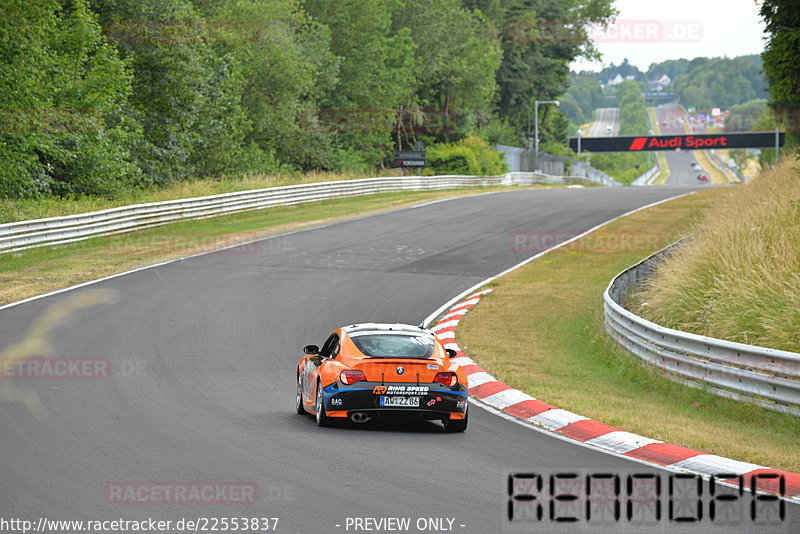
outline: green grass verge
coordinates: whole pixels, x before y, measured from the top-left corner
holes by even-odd
[[[666,379],[628,353],[607,336],[603,323],[602,291],[616,274],[659,248],[686,234],[690,224],[726,195],[725,190],[706,190],[632,214],[493,282],[497,289],[466,315],[457,332],[457,341],[465,352],[496,378],[543,401],[631,432],[710,453],[777,468],[800,471],[797,444],[800,440],[800,419],[720,397]]]
[[[201,179],[177,183],[163,187],[126,191],[117,198],[111,199],[88,196],[69,198],[49,197],[38,199],[19,200],[13,199],[0,199],[0,224],[17,221],[76,214],[134,204],[164,201],[280,186],[319,182],[365,178],[377,176],[362,174],[326,172],[313,172],[297,176],[254,174],[241,178]],[[386,170],[383,176],[401,175],[401,170]]]
[[[423,201],[504,189],[500,187],[470,189],[455,189],[446,191],[393,193],[331,200],[248,212],[207,219],[177,223],[131,233],[99,237],[55,247],[39,247],[11,253],[0,254],[0,304],[10,303],[47,292],[159,262],[190,255],[289,231],[350,217],[384,211]]]

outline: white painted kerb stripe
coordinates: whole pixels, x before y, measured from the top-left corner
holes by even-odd
[[[468,357],[464,356],[463,357],[459,357],[451,359],[450,361],[462,367],[469,365],[477,365],[475,361]]]
[[[473,388],[484,384],[488,382],[497,381],[494,377],[489,374],[485,372],[479,372],[468,375],[468,390]]]
[[[454,328],[458,325],[459,321],[457,320],[449,320],[451,321],[446,321],[439,324],[431,328],[432,331],[437,332],[446,329],[450,328]]]
[[[500,409],[504,409],[510,406],[529,400],[535,400],[533,397],[518,390],[514,389],[511,389],[496,393],[482,399],[483,402]]]
[[[741,475],[764,467],[758,465],[725,458],[710,454],[701,454],[673,464],[670,467],[697,472],[708,475],[723,474],[728,474]]]
[[[623,454],[644,446],[655,443],[662,443],[661,441],[652,439],[639,435],[624,431],[613,431],[586,441],[585,443],[614,451]]]
[[[538,414],[527,419],[528,421],[542,426],[550,430],[557,430],[575,422],[588,419],[589,418],[561,409],[557,408]]]

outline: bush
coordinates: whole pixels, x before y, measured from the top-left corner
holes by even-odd
[[[428,168],[426,170],[425,175],[497,175],[507,172],[507,167],[501,155],[490,147],[488,143],[479,137],[471,136],[454,143],[433,145],[428,148],[427,155]]]

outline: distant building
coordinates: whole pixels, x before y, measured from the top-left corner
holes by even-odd
[[[630,75],[623,77],[621,74],[617,73],[613,76],[610,76],[606,86],[610,87],[618,85],[625,81],[629,81],[637,79],[634,75]]]
[[[661,91],[667,87],[671,85],[671,79],[667,74],[662,74],[661,76],[647,82],[648,90],[653,91]]]

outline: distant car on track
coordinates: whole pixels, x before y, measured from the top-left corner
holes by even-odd
[[[709,181],[709,176],[706,174],[701,174],[697,176],[698,181],[702,182],[704,183]]]
[[[332,333],[322,347],[307,345],[296,369],[296,410],[298,414],[314,414],[318,425],[326,426],[333,420],[349,420],[360,425],[374,419],[407,418],[421,420],[437,420],[442,422],[446,432],[464,432],[468,423],[468,394],[466,373],[458,364],[451,361],[456,352],[446,348],[430,329],[403,324],[363,323],[339,328]]]
[[[691,165],[693,170],[699,172],[703,170],[701,166],[696,162],[692,162]]]

